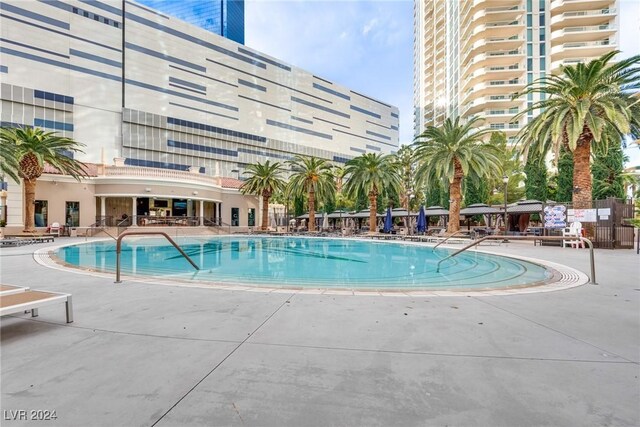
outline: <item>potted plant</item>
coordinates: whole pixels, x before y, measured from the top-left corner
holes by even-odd
[[[0,238],[4,239],[4,229],[6,225],[6,221],[4,220],[0,220]]]

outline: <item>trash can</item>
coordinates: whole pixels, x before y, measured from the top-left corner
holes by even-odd
[[[78,235],[78,229],[75,227],[71,227],[69,231],[69,236],[72,237],[77,237]]]

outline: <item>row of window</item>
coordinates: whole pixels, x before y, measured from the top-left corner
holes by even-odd
[[[70,123],[58,122],[57,121],[34,118],[34,126],[39,127],[58,130],[64,131],[73,132],[74,128],[74,125]]]
[[[67,201],[65,204],[65,226],[70,227],[76,227],[80,226],[80,203],[76,201]],[[48,221],[48,200],[35,200],[34,223],[36,227],[46,227],[50,225]]]
[[[38,90],[34,90],[34,97],[37,98],[58,102],[70,104],[74,104],[74,98],[69,96],[65,96],[60,94]]]
[[[73,6],[72,11],[73,13],[102,23],[116,28],[120,28],[121,24],[116,21],[96,14]]]
[[[259,136],[231,130],[194,122],[184,120],[171,117],[167,117],[167,123],[170,124],[187,127],[217,133],[234,137],[243,138],[262,142],[266,142],[266,138]]]

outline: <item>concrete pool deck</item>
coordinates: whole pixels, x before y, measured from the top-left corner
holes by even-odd
[[[32,252],[48,244],[0,249],[1,281],[6,284],[74,294],[74,323],[66,325],[63,306],[42,307],[38,319],[21,314],[0,319],[2,426],[29,424],[10,420],[18,410],[57,411],[55,421],[30,421],[39,425],[80,426],[192,426],[202,425],[305,426],[309,425],[382,426],[399,425],[514,426],[640,425],[640,257],[631,250],[596,250],[598,285],[586,285],[562,291],[498,296],[363,296],[219,290],[157,285],[130,281],[116,286],[111,279],[51,269],[36,263]],[[559,262],[588,273],[588,251],[514,243],[482,249],[495,253],[514,254]]]

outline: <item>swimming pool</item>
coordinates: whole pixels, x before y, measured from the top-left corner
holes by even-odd
[[[226,284],[240,284],[261,287],[402,290],[430,289],[439,290],[477,290],[516,287],[537,284],[547,281],[553,276],[552,271],[531,262],[473,251],[465,252],[441,264],[440,272],[436,272],[436,263],[451,253],[449,249],[437,248],[434,252],[430,246],[347,239],[286,237],[224,236],[226,237],[188,238],[178,239],[178,243],[200,268],[198,272],[165,240],[150,238],[123,240],[121,265],[123,274],[136,276]],[[101,241],[60,247],[55,252],[55,257],[67,265],[103,272],[115,272],[116,250],[114,241]]]

